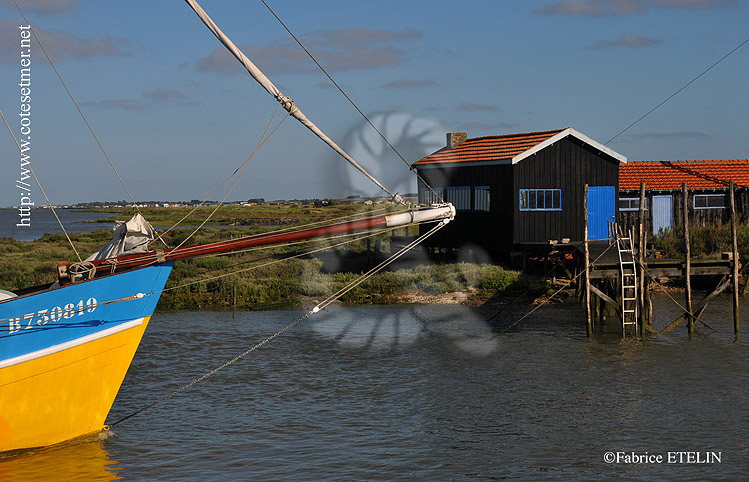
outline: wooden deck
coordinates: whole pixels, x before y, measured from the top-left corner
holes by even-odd
[[[590,279],[600,279],[619,276],[619,260],[615,244],[610,247],[608,241],[591,241],[589,245],[590,250],[591,268]],[[645,258],[646,270],[654,277],[675,277],[682,276],[685,271],[685,259]],[[691,258],[691,276],[714,275],[730,275],[732,266],[730,260],[708,260]]]

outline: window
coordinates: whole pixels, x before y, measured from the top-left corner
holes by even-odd
[[[422,188],[419,192],[419,203],[425,205],[437,204],[442,202],[441,198],[443,197],[443,188]]]
[[[453,205],[457,211],[463,211],[470,210],[471,206],[471,188],[466,186],[464,187],[446,187],[446,201],[453,204]]]
[[[619,205],[619,211],[639,211],[640,203],[640,198],[639,197],[635,198],[619,198],[618,207]],[[649,209],[648,208],[647,197],[645,200],[645,210]]]
[[[520,189],[519,194],[519,205],[521,211],[561,211],[561,189]]]
[[[475,186],[474,189],[474,211],[490,211],[490,186]]]
[[[725,194],[694,194],[694,209],[722,209],[726,207]]]

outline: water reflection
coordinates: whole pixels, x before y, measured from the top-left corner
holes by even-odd
[[[68,481],[78,480],[93,481],[107,481],[121,479],[118,473],[120,469],[119,464],[104,447],[104,440],[110,436],[105,432],[97,436],[81,439],[54,446],[30,451],[11,456],[0,457],[0,481],[36,481],[45,480]]]

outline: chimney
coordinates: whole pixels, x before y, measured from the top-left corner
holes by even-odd
[[[455,133],[446,133],[446,144],[447,148],[452,148],[464,142],[467,138],[467,132],[459,132]]]

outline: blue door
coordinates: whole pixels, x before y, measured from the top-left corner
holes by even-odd
[[[673,216],[673,203],[671,195],[653,195],[653,234],[657,234],[661,230],[669,230],[672,228]]]
[[[609,235],[608,223],[615,220],[615,186],[588,186],[588,193],[587,201],[588,211],[588,240],[596,240],[607,239]]]

